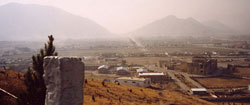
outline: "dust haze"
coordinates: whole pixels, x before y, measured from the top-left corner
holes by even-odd
[[[23,73],[27,72],[27,68],[32,65],[31,55],[37,55],[48,39],[49,34],[55,38],[54,44],[59,56],[76,56],[82,59],[85,64],[85,82],[84,89],[91,90],[86,92],[85,97],[90,100],[84,100],[85,104],[106,105],[118,105],[122,104],[127,105],[131,104],[156,105],[168,104],[173,105],[173,103],[182,104],[222,104],[227,103],[232,105],[249,104],[250,90],[250,0],[70,0],[0,0],[0,86],[12,86],[12,84],[4,80],[18,79],[23,78]],[[16,73],[18,77],[14,77],[5,75],[12,72]],[[9,101],[0,101],[0,103]]]

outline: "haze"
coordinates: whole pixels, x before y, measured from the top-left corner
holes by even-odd
[[[140,27],[150,23],[154,21],[165,17],[169,15],[174,15],[181,18],[185,18],[192,17],[200,21],[217,20],[233,28],[245,33],[250,33],[250,0],[0,0],[0,6],[8,3],[13,2],[28,4],[33,4],[48,5],[60,8],[73,14],[82,16],[95,21],[99,24],[106,28],[113,33],[120,34],[130,32]]]

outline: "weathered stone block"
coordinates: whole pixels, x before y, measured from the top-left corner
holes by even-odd
[[[46,93],[45,105],[83,105],[83,91],[84,71],[84,64],[81,60],[81,58],[73,57],[63,57],[53,56],[49,56],[44,58],[44,75],[43,75],[45,82],[47,90]]]

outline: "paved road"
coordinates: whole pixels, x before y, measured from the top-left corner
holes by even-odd
[[[186,80],[190,82],[198,88],[204,88],[202,85],[190,78],[189,74],[185,73],[179,73],[184,76]]]
[[[146,67],[151,70],[154,70],[156,72],[166,72],[176,83],[182,90],[184,93],[187,93],[190,89],[188,86],[176,77],[175,74],[179,74],[178,73],[172,70],[167,70],[162,68],[156,67],[153,65],[147,65]]]
[[[174,72],[167,70],[168,75],[174,80],[175,80],[177,84],[183,91],[184,92],[186,93],[191,89],[187,86],[180,80],[175,76],[175,72]]]
[[[173,70],[165,70],[161,68],[157,67],[156,67],[153,65],[148,65],[148,67],[147,65],[148,69],[153,70],[157,72],[165,72],[174,80],[175,80],[177,85],[181,88],[184,93],[188,93],[189,94],[190,87],[189,87],[179,79],[175,76],[175,74],[179,74],[184,76],[186,80],[187,80],[198,88],[204,88],[201,84],[195,81],[191,78],[189,77],[208,77],[206,76],[200,75],[190,74],[186,73]],[[209,89],[208,88],[208,93],[210,93],[210,95],[213,91]]]
[[[199,83],[195,81],[191,78],[189,77],[204,77],[200,75],[195,75],[182,72],[174,71],[170,71],[173,72],[183,75],[185,78],[187,80],[197,87],[198,88],[206,88],[204,87]],[[211,95],[213,95],[213,90],[209,89],[207,89],[207,92]]]

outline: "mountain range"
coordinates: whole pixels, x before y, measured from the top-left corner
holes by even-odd
[[[194,36],[221,35],[232,34],[236,32],[232,29],[221,23],[217,21],[208,21],[203,23],[198,21],[193,18],[189,18],[185,19],[178,18],[175,16],[171,15],[159,20],[157,20],[144,26],[129,33],[127,33],[131,36],[140,37],[165,36],[169,37],[188,36]]]
[[[95,22],[86,18],[80,17],[64,11],[58,8],[33,4],[26,4],[11,3],[4,5],[0,6],[0,36],[1,36],[0,40],[35,40],[46,39],[48,35],[52,34],[56,37],[66,39],[68,38],[73,39],[85,38],[108,37],[113,35],[113,34]]]
[[[116,36],[100,25],[93,21],[89,19],[80,16],[74,15],[70,13],[55,7],[47,6],[32,4],[26,4],[11,3],[0,6],[0,40],[39,40],[46,39],[48,35],[53,34],[56,38],[69,39],[99,38],[107,38]],[[149,37],[162,36],[166,37],[185,36],[200,36],[221,35],[234,34],[236,31],[217,21],[200,22],[192,18],[182,19],[172,15],[150,23],[125,35],[136,37]]]

